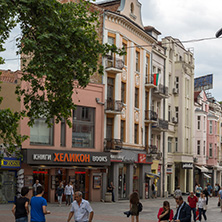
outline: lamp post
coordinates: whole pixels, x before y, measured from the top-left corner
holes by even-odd
[[[215,35],[217,39],[218,38],[222,35],[222,34],[222,28],[218,30]]]

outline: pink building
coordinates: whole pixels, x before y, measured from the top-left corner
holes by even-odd
[[[50,129],[44,121],[44,118],[36,120],[34,126],[30,128],[27,124],[28,119],[21,120],[19,132],[23,135],[28,135],[29,139],[22,144],[23,160],[21,168],[18,172],[20,178],[17,187],[27,186],[31,188],[37,178],[45,189],[44,197],[50,202],[56,202],[56,190],[60,182],[63,181],[64,185],[70,181],[73,182],[75,192],[78,190],[82,191],[84,198],[93,201],[99,201],[104,197],[106,190],[106,184],[102,186],[107,179],[106,174],[107,168],[110,164],[110,158],[108,154],[103,152],[104,124],[104,106],[103,102],[104,96],[104,85],[90,83],[85,89],[76,89],[73,95],[73,100],[77,108],[73,110],[72,121],[73,125],[70,129],[64,121],[54,125]],[[1,105],[2,108],[10,107],[14,110],[21,110],[22,104],[16,101],[16,97],[14,94],[15,85],[20,84],[19,77],[19,72],[4,71],[4,76],[13,76],[17,80],[12,83],[6,78],[2,86],[2,91],[1,95],[6,98]],[[30,191],[30,196],[33,194]]]

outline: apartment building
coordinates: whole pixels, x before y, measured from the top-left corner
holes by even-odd
[[[152,75],[152,46],[157,44],[157,39],[144,28],[141,18],[141,4],[136,0],[130,1],[117,0],[113,1],[104,1],[98,5],[104,9],[104,32],[103,30],[104,43],[113,44],[120,48],[124,47],[128,51],[126,55],[121,57],[110,53],[104,59],[103,64],[105,68],[103,79],[105,86],[105,100],[106,102],[105,111],[104,132],[105,140],[104,150],[110,153],[111,163],[108,174],[108,183],[113,182],[115,187],[115,199],[126,199],[132,191],[138,191],[141,198],[147,198],[151,196],[150,188],[153,181],[160,179],[155,166],[155,171],[151,172],[151,168],[153,156],[160,152],[152,147],[151,139],[151,131],[153,118],[151,105],[152,100],[151,97],[152,88],[157,87],[153,84]],[[164,54],[163,49],[160,45],[159,47],[160,53],[156,48],[157,53]],[[161,72],[163,72],[163,68],[160,64]],[[151,149],[156,153],[152,154]]]
[[[193,189],[193,148],[192,144],[193,130],[193,122],[194,114],[193,110],[194,84],[194,59],[193,54],[190,50],[186,50],[182,43],[179,40],[172,37],[166,37],[162,40],[162,44],[166,49],[166,85],[168,88],[169,96],[166,100],[165,116],[168,122],[168,130],[165,135],[166,135],[165,141],[166,151],[164,154],[165,164],[165,169],[164,188],[165,194],[172,194],[178,185],[183,192],[187,192]]]

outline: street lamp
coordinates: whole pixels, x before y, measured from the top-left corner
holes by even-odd
[[[222,35],[222,34],[222,28],[218,30],[215,35],[217,39],[218,38]]]

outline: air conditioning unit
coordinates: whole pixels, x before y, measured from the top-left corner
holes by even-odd
[[[178,88],[173,88],[173,94],[178,94]]]
[[[178,123],[178,118],[176,117],[172,117],[172,122],[174,123]]]

